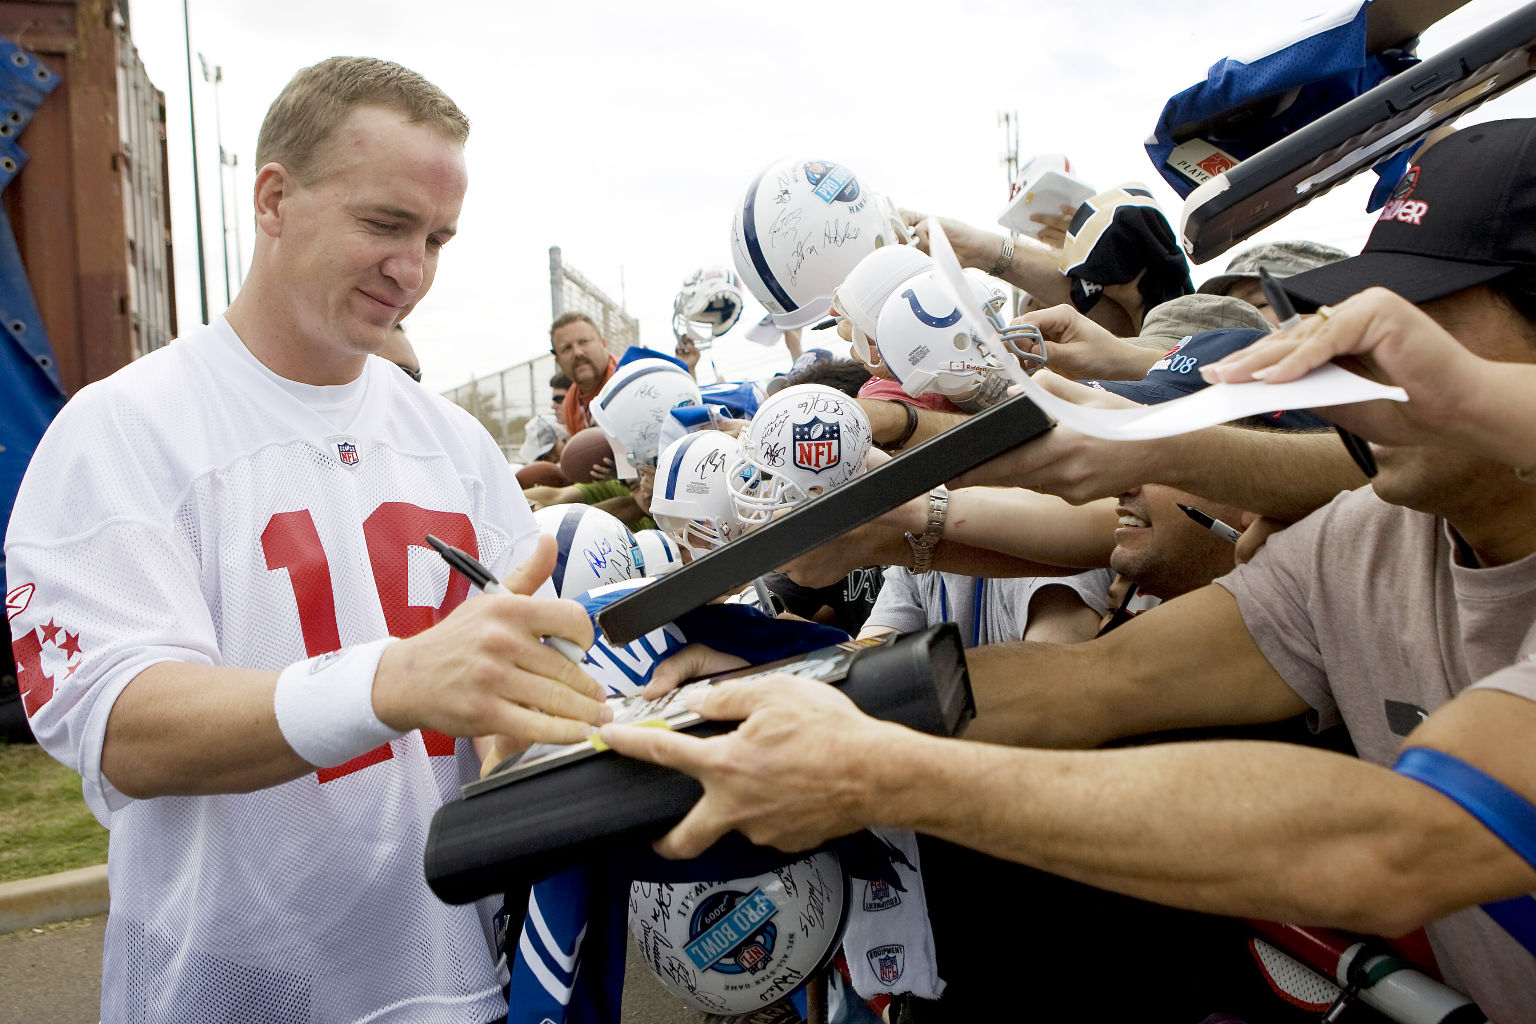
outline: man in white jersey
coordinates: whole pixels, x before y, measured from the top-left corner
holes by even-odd
[[[103,1021],[490,1021],[506,1012],[482,907],[446,907],[426,889],[420,863],[431,813],[477,770],[468,737],[502,733],[518,742],[574,742],[604,717],[597,684],[539,638],[558,635],[589,647],[592,630],[580,606],[546,597],[553,544],[540,544],[534,522],[499,450],[475,421],[372,354],[429,289],[441,248],[454,234],[467,182],[463,154],[468,120],[442,91],[401,66],[368,58],[333,58],[300,72],[270,108],[258,141],[255,193],[256,246],[249,277],[225,316],[78,393],[46,434],[24,481],[7,537],[8,603],[26,709],[42,746],[83,775],[86,801],[111,832]],[[469,587],[424,544],[428,532],[479,556],[515,593],[465,600]]]
[[[1504,464],[1431,442],[1373,445],[1379,475],[1271,539],[1255,560],[1088,643],[993,645],[967,652],[979,716],[967,742],[922,737],[863,717],[837,692],[796,679],[717,689],[691,707],[708,717],[747,719],[734,733],[713,739],[606,726],[610,746],[697,773],[705,796],[658,848],[687,857],[727,829],[795,851],[860,825],[905,826],[1114,891],[1205,912],[1342,928],[1393,937],[1423,924],[1444,976],[1500,1024],[1536,1019],[1536,768],[1536,715],[1536,488]],[[1536,118],[1469,126],[1417,154],[1360,256],[1284,280],[1289,293],[1332,322],[1367,285],[1390,286],[1479,357],[1514,364],[1536,364]],[[1359,759],[1287,744],[1236,741],[1063,751],[1160,729],[1278,721],[1305,712],[1322,726],[1343,721]]]

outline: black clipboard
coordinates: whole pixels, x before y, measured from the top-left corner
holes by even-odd
[[[1412,145],[1431,131],[1530,78],[1529,51],[1536,46],[1536,3],[1530,3],[1416,66],[1390,78],[1328,114],[1248,158],[1195,189],[1185,202],[1179,230],[1184,249],[1195,264],[1206,262],[1364,170]]]
[[[508,890],[563,868],[611,857],[618,851],[643,851],[687,812],[703,793],[698,781],[678,771],[586,746],[585,752],[562,757],[536,770],[521,771],[510,761],[484,780],[464,786],[465,798],[443,805],[433,817],[424,852],[424,874],[430,888],[444,902],[459,904]],[[958,628],[951,622],[875,642],[854,641],[776,662],[712,676],[708,683],[786,669],[836,685],[866,714],[933,735],[952,736],[960,733],[976,713]],[[756,847],[738,833],[730,833],[712,849],[742,865],[761,862],[761,871],[803,856]],[[684,725],[693,736],[708,737],[732,730],[739,723],[698,720]]]
[[[607,606],[596,615],[597,624],[611,644],[625,644],[725,593],[729,592],[925,492],[1036,437],[1052,427],[1055,423],[1025,396],[1018,396],[976,415],[885,464],[805,504],[763,526]]]

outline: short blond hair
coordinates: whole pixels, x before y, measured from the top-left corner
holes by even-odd
[[[464,113],[444,92],[416,72],[389,61],[365,57],[332,57],[299,71],[270,106],[257,137],[256,167],[279,162],[303,184],[310,184],[324,175],[323,158],[326,143],[356,107],[371,105],[383,106],[404,114],[409,121],[428,125],[461,146],[468,140],[469,122]]]

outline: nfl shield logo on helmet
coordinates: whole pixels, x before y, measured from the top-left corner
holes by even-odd
[[[904,946],[897,944],[879,946],[869,950],[866,955],[880,982],[885,985],[894,985],[903,975],[905,957]]]
[[[793,461],[795,466],[817,474],[838,465],[841,461],[840,424],[823,420],[818,417],[805,423],[793,425],[794,454]]]

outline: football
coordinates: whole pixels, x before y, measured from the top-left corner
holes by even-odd
[[[593,468],[606,459],[612,459],[612,450],[608,438],[601,428],[593,426],[576,433],[567,443],[560,460],[560,469],[572,483],[591,482]]]

